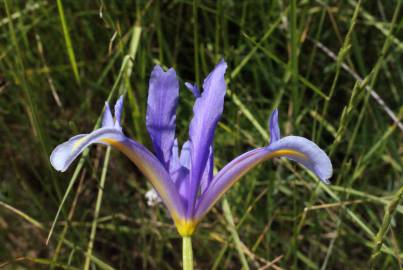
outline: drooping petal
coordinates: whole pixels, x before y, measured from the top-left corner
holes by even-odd
[[[78,149],[78,147],[88,134],[80,134],[71,138],[66,142],[57,146],[52,152],[50,157],[50,161],[53,167],[58,171],[65,172],[70,165],[75,159],[84,149],[81,149],[80,152],[76,153],[77,152],[73,151]]]
[[[175,70],[171,68],[166,72],[158,65],[152,70],[149,86],[149,91],[147,105],[146,126],[152,140],[156,155],[164,165],[166,169],[169,169],[169,160],[171,155],[171,151],[175,137],[175,131],[176,109],[179,91],[179,86],[175,71]]]
[[[223,111],[224,99],[226,91],[226,84],[224,76],[227,66],[227,65],[222,59],[204,81],[203,86],[203,92],[199,98],[198,97],[193,108],[194,116],[191,122],[189,132],[191,147],[191,159],[190,182],[189,194],[187,194],[189,203],[187,211],[188,217],[192,216],[194,209],[194,205],[199,189],[200,181],[206,166],[209,155],[209,149],[213,142],[215,129]]]
[[[244,175],[257,165],[266,160],[276,157],[286,157],[298,162],[315,173],[323,182],[327,183],[332,174],[332,165],[326,153],[314,143],[306,138],[295,136],[287,136],[263,148],[259,148],[248,152],[236,158],[228,164],[213,178],[212,182],[207,190],[200,200],[194,217],[196,221],[201,219],[216,202],[221,198],[224,193]]]
[[[281,137],[278,121],[278,109],[275,109],[272,113],[269,120],[270,139],[270,144],[274,142],[279,140]]]
[[[65,171],[84,149],[94,143],[110,145],[124,153],[139,169],[147,178],[156,190],[171,214],[176,223],[181,223],[184,218],[185,211],[183,203],[174,184],[170,178],[169,174],[160,161],[149,151],[143,146],[135,141],[128,138],[118,128],[101,128],[89,134],[81,134],[73,137],[66,142],[61,144],[54,149],[51,155],[50,161],[53,167],[59,171]]]
[[[331,183],[327,180],[332,176],[333,170],[331,162],[329,158],[325,152],[317,145],[313,142],[303,137],[297,136],[287,136],[274,143],[268,146],[268,150],[278,154],[279,156],[283,156],[288,158],[301,164],[316,174],[319,179],[326,184]]]
[[[108,102],[105,102],[105,109],[103,114],[102,123],[102,127],[107,127],[112,128],[114,125],[113,116],[112,116]]]

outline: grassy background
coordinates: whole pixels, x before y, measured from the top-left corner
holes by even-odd
[[[32,1],[2,0],[0,8],[0,154],[0,269],[179,269],[181,265],[181,242],[165,210],[160,206],[148,207],[144,195],[149,188],[145,179],[125,157],[116,151],[105,151],[103,146],[92,147],[87,157],[76,163],[64,174],[56,173],[48,163],[52,148],[74,135],[92,130],[107,97],[114,101],[122,93],[126,93],[124,133],[151,147],[145,128],[145,111],[149,74],[155,63],[175,68],[182,81],[201,82],[222,56],[229,64],[227,75],[229,91],[226,98],[224,114],[216,133],[215,144],[217,169],[246,150],[268,144],[267,119],[273,108],[279,107],[282,134],[294,134],[313,139],[331,156],[334,168],[332,186],[325,186],[298,165],[282,160],[267,162],[242,179],[227,195],[227,205],[218,204],[199,227],[193,241],[197,269],[261,269],[369,269],[370,262],[375,269],[400,269],[403,258],[403,207],[399,202],[402,192],[402,165],[401,125],[403,77],[403,20],[401,14],[401,1],[365,1],[361,4],[354,0],[338,1],[166,1]],[[182,143],[187,138],[188,126],[192,113],[193,97],[182,85],[177,120],[177,132]],[[62,210],[49,243],[45,243],[59,206]]]

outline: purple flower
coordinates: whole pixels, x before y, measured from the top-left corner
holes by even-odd
[[[174,69],[169,69],[166,73],[158,64],[151,73],[147,106],[146,125],[154,147],[154,154],[137,142],[125,136],[120,125],[120,118],[123,105],[123,97],[120,97],[115,106],[114,118],[107,103],[106,105],[101,128],[89,134],[82,134],[73,137],[68,141],[56,147],[51,155],[50,160],[54,168],[59,171],[65,171],[79,154],[92,143],[99,143],[112,146],[124,153],[142,172],[149,180],[159,195],[172,217],[181,236],[188,236],[192,235],[197,225],[223,194],[245,174],[257,165],[266,160],[276,157],[286,157],[301,164],[316,174],[323,182],[327,183],[332,174],[332,165],[327,155],[314,143],[306,138],[295,136],[288,136],[281,139],[278,123],[278,110],[272,113],[269,122],[269,126],[271,138],[268,146],[255,149],[241,155],[229,163],[213,176],[213,163],[214,159],[213,142],[216,127],[223,111],[224,99],[226,91],[226,84],[224,76],[228,64],[222,60],[207,77],[203,83],[203,90],[201,94],[196,85],[186,83],[187,87],[192,91],[196,99],[193,109],[194,116],[190,124],[189,139],[180,147],[175,135],[176,109],[179,91],[179,84]]]

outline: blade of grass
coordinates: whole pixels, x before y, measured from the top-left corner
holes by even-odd
[[[399,118],[393,111],[379,95],[375,90],[374,88],[367,84],[364,87],[366,91],[370,92],[371,97],[375,100],[378,104],[386,113],[393,121],[399,128],[402,132],[403,130],[403,123],[400,122]],[[315,45],[328,55],[328,56],[334,60],[337,60],[337,57],[333,52],[320,42],[318,41],[311,40]],[[359,82],[362,83],[364,82],[364,79],[359,76],[359,75],[346,64],[342,63],[341,65],[343,69]]]
[[[385,213],[382,224],[379,229],[377,234],[374,239],[374,247],[370,260],[370,268],[375,270],[377,259],[381,253],[381,249],[383,245],[385,235],[387,232],[395,212],[399,203],[403,196],[403,187],[401,187],[399,191],[395,194],[394,198],[387,207]]]
[[[82,84],[81,83],[78,67],[70,35],[65,17],[62,1],[63,0],[57,0],[57,5],[61,26],[62,26],[63,34],[70,63],[72,68],[75,79],[78,85]]]
[[[41,8],[48,3],[44,1],[42,2],[30,3],[28,2],[24,9],[22,11],[16,12],[0,20],[0,27],[7,24],[11,22],[11,20],[15,20],[23,16],[32,11],[33,11],[37,10]]]
[[[4,268],[5,266],[10,265],[14,262],[20,262],[27,261],[35,263],[41,265],[45,265],[49,266],[54,265],[58,267],[58,269],[78,270],[79,269],[65,264],[59,263],[55,263],[48,259],[42,258],[23,257],[19,257],[14,260],[13,261],[0,264],[0,268]]]
[[[400,51],[403,50],[403,42],[401,42],[399,38],[390,33],[389,29],[384,25],[388,25],[382,22],[378,22],[371,14],[364,9],[362,9],[361,13],[364,18],[371,24],[372,24],[386,37],[387,37],[397,46]],[[350,5],[354,6],[358,3],[354,0],[350,0],[348,1]],[[400,0],[398,1],[399,4]]]
[[[94,215],[91,227],[90,237],[89,238],[85,261],[83,269],[88,270],[90,267],[91,258],[94,242],[96,235],[96,231],[98,222],[99,214],[102,202],[106,176],[110,157],[110,153],[111,149],[109,145],[106,150],[105,157],[103,167],[98,189],[98,193],[95,206]]]
[[[194,55],[194,66],[195,70],[194,71],[196,83],[200,86],[200,76],[199,57],[199,51],[198,24],[198,0],[193,0],[192,10],[193,14],[193,35]]]
[[[82,191],[83,183],[85,178],[86,172],[86,170],[84,170],[81,175],[80,180],[78,184],[77,190],[74,197],[69,213],[68,212],[67,222],[65,222],[62,232],[60,234],[59,238],[60,240],[58,242],[52,258],[52,260],[56,263],[57,261],[62,248],[63,242],[62,240],[65,239],[68,229],[71,224],[72,219],[74,214],[77,207],[77,202],[80,195]],[[69,257],[69,261],[73,258],[74,252],[71,252],[70,256]],[[52,265],[51,270],[55,268],[53,267],[57,265]]]
[[[4,0],[4,5],[9,22],[9,30],[13,46],[16,51],[15,57],[16,67],[16,76],[15,80],[21,82],[22,89],[24,94],[26,104],[24,104],[30,123],[32,127],[35,139],[37,140],[40,146],[41,152],[41,157],[43,158],[44,162],[49,170],[56,197],[47,185],[42,182],[41,183],[44,188],[48,193],[50,197],[55,198],[53,197],[60,198],[61,196],[61,192],[57,181],[54,173],[48,160],[48,152],[46,139],[43,133],[42,127],[39,120],[37,110],[32,91],[28,84],[26,76],[22,53],[19,44],[17,40],[16,32],[14,26],[13,20],[11,18],[11,14],[8,2],[8,0]],[[39,179],[41,180],[41,176]]]
[[[384,43],[379,57],[373,68],[370,73],[361,85],[362,88],[366,86],[367,82],[373,88],[375,84],[381,67],[385,56],[392,42],[391,36],[398,17],[400,8],[401,2],[399,1],[396,6],[390,27],[389,34],[386,39]],[[370,95],[370,92],[366,92],[364,99],[363,105],[361,109],[352,134],[347,147],[347,153],[342,163],[341,172],[346,171],[347,162],[347,158],[351,152],[357,136],[360,127],[364,117],[364,114],[367,108]],[[340,234],[338,233],[340,229],[342,224],[341,220],[344,215],[344,211],[342,211],[339,218],[336,237],[333,238],[330,243],[327,252],[327,254],[321,269],[326,269],[328,262],[334,246],[334,243]],[[355,214],[353,216],[355,220],[367,233],[372,239],[375,235],[370,228],[360,221]],[[355,179],[352,177],[348,184],[346,185],[351,186]],[[341,179],[342,174],[340,174],[336,182],[339,183]],[[358,166],[354,169],[353,175],[354,175],[359,168]],[[347,212],[351,217],[352,213]]]
[[[292,70],[289,70],[289,68],[286,63],[279,58],[274,54],[271,52],[266,48],[262,46],[257,43],[246,34],[244,33],[245,38],[252,44],[260,49],[267,57],[271,59],[278,64],[284,69],[287,71],[292,73]],[[312,83],[302,76],[297,74],[297,76],[301,83],[305,85],[306,87],[314,92],[326,100],[330,98],[323,93],[323,91],[317,87]]]
[[[230,209],[229,204],[226,198],[224,197],[222,204],[224,215],[229,226],[228,228],[234,241],[240,260],[242,264],[242,269],[250,270],[248,269],[250,269],[243,251],[242,244],[237,231],[236,228],[233,218],[232,213]]]
[[[39,229],[42,231],[46,232],[47,228],[41,223],[35,219],[24,212],[2,201],[0,201],[0,206],[1,206],[9,210],[25,220],[30,224]],[[91,255],[88,256],[90,256],[92,261],[101,269],[106,270],[114,270],[114,268],[101,260],[95,256]],[[85,254],[85,252],[80,248],[69,241],[65,239],[63,239],[63,241],[68,247],[79,250]]]
[[[290,47],[291,47],[289,63],[291,74],[291,83],[293,110],[294,116],[299,114],[300,101],[300,97],[298,89],[298,75],[299,77],[298,68],[298,62],[299,40],[299,35],[297,27],[297,0],[291,0],[289,17]]]
[[[350,22],[350,26],[344,39],[341,47],[339,51],[336,60],[336,70],[330,90],[328,95],[329,99],[325,100],[321,116],[324,119],[326,119],[327,114],[331,98],[333,97],[338,81],[340,74],[341,69],[341,65],[346,57],[350,49],[351,45],[351,36],[353,32],[361,6],[361,0],[359,0],[355,7],[354,12],[352,18]],[[319,128],[317,133],[316,140],[319,144],[321,138],[322,133],[323,125],[319,125]]]
[[[258,50],[258,45],[260,45],[266,41],[273,33],[279,25],[281,23],[283,15],[288,12],[288,7],[276,20],[273,24],[270,25],[270,26],[256,44],[248,53],[245,57],[243,57],[241,62],[235,67],[233,69],[230,75],[230,80],[234,80],[240,73],[242,70],[255,54]]]

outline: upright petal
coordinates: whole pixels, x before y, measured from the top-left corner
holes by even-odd
[[[200,96],[200,92],[198,88],[197,84],[192,84],[188,82],[185,82],[185,86],[192,92],[195,98],[201,97]]]
[[[186,193],[187,195],[188,186],[189,170],[183,167],[181,167],[175,171],[171,174],[171,178],[176,187],[176,188],[178,192],[181,197],[184,207],[185,210],[187,206]]]
[[[170,163],[170,169],[169,171],[171,175],[173,180],[176,181],[176,178],[177,174],[175,174],[178,170],[183,169],[187,172],[189,171],[190,167],[190,148],[189,143],[188,141],[183,144],[180,155],[180,158],[178,154],[179,152],[179,148],[178,144],[177,139],[175,139],[174,144],[172,148],[172,153]]]
[[[180,162],[181,166],[187,168],[189,171],[190,169],[190,157],[191,150],[190,148],[191,146],[189,141],[186,141],[183,145],[181,151],[180,158]]]
[[[278,123],[278,109],[275,109],[272,113],[269,120],[270,139],[270,143],[272,143],[279,140],[281,138],[280,131]]]
[[[187,141],[182,147],[180,158],[179,155],[179,148],[177,139],[175,139],[174,144],[172,148],[172,153],[170,163],[170,173],[172,181],[174,182],[181,197],[185,206],[187,203],[185,199],[185,196],[187,188],[189,169],[188,167],[184,166],[185,159],[188,159],[184,155],[189,156],[188,152]]]
[[[323,182],[327,183],[332,174],[332,165],[326,153],[314,143],[306,138],[294,136],[288,136],[269,145],[268,147],[260,148],[250,151],[236,158],[224,167],[213,179],[209,187],[200,200],[194,217],[195,221],[200,220],[217,201],[221,198],[224,193],[244,175],[257,165],[266,160],[276,157],[286,157],[303,165],[315,173]]]
[[[179,150],[178,141],[176,138],[172,147],[170,161],[170,166],[169,170],[170,174],[171,174],[180,168],[181,166],[179,158]]]
[[[179,91],[179,86],[175,71],[171,68],[166,72],[158,65],[152,70],[149,86],[149,91],[147,105],[146,126],[152,140],[155,152],[157,157],[164,165],[166,169],[169,169],[169,163],[171,152],[175,137],[175,131],[176,109]]]
[[[203,92],[199,98],[198,97],[193,108],[194,116],[191,122],[190,127],[189,134],[191,146],[191,159],[190,182],[189,192],[187,196],[189,202],[187,211],[188,217],[191,216],[194,210],[194,205],[198,191],[201,178],[205,169],[209,154],[210,147],[213,142],[215,129],[223,111],[224,99],[226,91],[226,85],[224,76],[227,66],[227,65],[222,59],[204,81],[203,86]]]
[[[115,128],[117,128],[121,129],[120,123],[121,119],[121,116],[123,108],[123,100],[124,96],[122,94],[122,97],[121,95],[115,105],[114,109],[115,121],[115,125],[114,123]]]
[[[103,114],[102,123],[102,127],[107,127],[112,128],[114,126],[113,117],[110,110],[109,103],[107,102],[105,102],[105,109]]]

